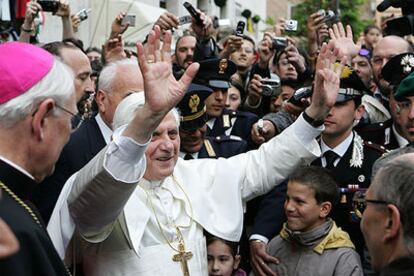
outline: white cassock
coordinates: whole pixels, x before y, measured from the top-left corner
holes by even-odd
[[[243,222],[243,208],[248,200],[269,191],[276,185],[289,176],[298,165],[309,163],[320,154],[320,148],[314,138],[320,134],[322,127],[316,129],[312,127],[300,116],[296,122],[282,133],[256,150],[227,159],[203,159],[187,161],[179,159],[172,175],[161,181],[149,181],[142,179],[146,164],[144,154],[146,146],[129,143],[125,149],[118,141],[126,138],[118,137],[65,185],[74,187],[65,188],[66,194],[62,192],[48,228],[52,230],[51,237],[60,252],[67,246],[68,235],[74,229],[73,225],[67,229],[59,229],[56,223],[70,225],[66,220],[72,220],[76,226],[79,238],[83,239],[82,256],[86,275],[183,275],[180,262],[173,261],[173,255],[178,254],[171,247],[178,249],[178,235],[175,228],[178,226],[184,238],[186,250],[192,252],[193,256],[188,262],[190,275],[208,275],[205,239],[203,233],[203,229],[221,238],[232,241],[238,241],[241,235]]]

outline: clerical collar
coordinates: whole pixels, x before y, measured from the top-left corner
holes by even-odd
[[[163,180],[148,180],[143,178],[139,181],[139,185],[143,188],[149,190],[161,187],[163,182]]]
[[[408,143],[409,145],[409,141],[399,134],[396,129],[394,124],[392,124],[392,131],[393,131],[396,138],[397,142],[399,145],[399,147],[403,147],[407,145]]]
[[[99,113],[95,116],[95,119],[101,132],[104,139],[107,145],[108,144],[111,142],[111,137],[113,133],[113,132],[110,127],[106,125],[106,124],[103,120]]]
[[[19,166],[9,160],[4,158],[5,157],[0,156],[0,180],[20,198],[20,199],[25,200],[30,199],[33,190],[37,184],[33,176],[32,176],[26,171]]]
[[[347,138],[334,148],[333,149],[324,143],[323,139],[321,139],[321,148],[322,156],[326,151],[331,150],[335,152],[335,153],[341,157],[345,154],[352,142],[354,134],[352,131]]]

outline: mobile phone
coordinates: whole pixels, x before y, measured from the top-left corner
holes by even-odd
[[[82,21],[86,20],[88,17],[89,12],[90,14],[91,9],[83,9],[81,10],[77,13],[76,14],[79,18]]]
[[[56,13],[58,11],[59,7],[59,2],[54,0],[40,0],[38,1],[37,1],[42,8],[43,11],[45,12],[49,12]]]
[[[136,21],[136,15],[131,15],[129,14],[125,16],[122,21],[121,25],[126,25],[128,22],[130,27],[135,27]]]
[[[203,25],[203,21],[201,20],[200,15],[192,5],[192,4],[188,2],[184,2],[184,6],[190,14],[195,20],[197,25]]]
[[[236,28],[235,35],[241,37],[243,36],[245,26],[245,22],[241,21],[239,21]]]
[[[188,15],[184,16],[179,17],[178,21],[179,21],[178,25],[182,25],[187,24],[192,22],[192,17]]]

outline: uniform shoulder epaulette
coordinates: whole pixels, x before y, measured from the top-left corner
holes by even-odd
[[[241,137],[233,135],[220,135],[222,136],[218,136],[214,137],[214,141],[219,143],[223,142],[232,141],[242,141],[243,139]]]
[[[390,151],[388,150],[384,147],[384,146],[373,143],[370,141],[364,141],[364,146],[365,146],[370,149],[372,149],[382,154],[388,153]]]
[[[371,124],[363,126],[358,129],[358,132],[374,132],[378,131],[383,130],[392,126],[393,123],[392,120],[388,120],[384,122]]]

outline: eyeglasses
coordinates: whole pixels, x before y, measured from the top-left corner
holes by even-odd
[[[362,217],[362,215],[366,208],[368,203],[380,205],[387,205],[391,203],[383,200],[367,199],[366,200],[366,196],[365,192],[363,192],[357,191],[359,192],[355,192],[352,203],[353,208],[356,215],[360,220]]]
[[[75,113],[57,104],[55,104],[56,107],[62,110],[71,115],[71,130],[72,132],[79,128],[82,123],[83,123],[84,119],[79,113],[75,114]]]

